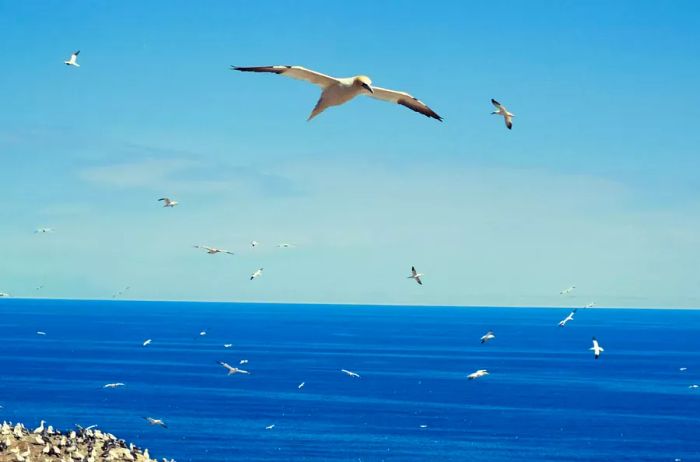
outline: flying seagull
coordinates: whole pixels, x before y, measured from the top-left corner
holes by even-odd
[[[163,207],[174,207],[179,204],[178,203],[178,202],[171,199],[167,197],[163,197],[163,198],[158,199],[158,201],[163,201],[164,203]]]
[[[481,344],[486,343],[491,340],[495,338],[495,333],[494,335],[493,331],[488,331],[486,334],[481,337]]]
[[[300,389],[304,388],[305,384],[305,382],[303,382],[299,384],[297,388]]]
[[[144,417],[145,421],[146,419],[150,425],[156,425],[160,426],[164,428],[168,428],[166,424],[163,420],[150,417]]]
[[[263,269],[264,268],[259,268],[255,272],[254,271],[250,277],[250,280],[253,280],[257,278],[262,275]]]
[[[226,375],[231,375],[239,373],[242,374],[250,374],[248,371],[240,369],[236,367],[234,367],[225,362],[221,361],[217,361],[217,363],[224,367],[224,368],[228,370],[228,374]]]
[[[487,370],[478,370],[472,373],[467,376],[468,379],[473,380],[490,374],[489,373]]]
[[[152,339],[148,339],[143,342],[142,346],[145,347],[151,344],[152,343]]]
[[[109,383],[104,385],[103,388],[108,389],[116,388],[125,386],[125,384],[120,382],[116,382],[118,383]]]
[[[267,430],[272,430],[275,426],[275,424],[272,424],[267,426],[264,428]]]
[[[564,327],[566,324],[574,319],[574,316],[577,310],[578,309],[573,309],[566,318],[565,318],[559,322],[558,326],[560,327]]]
[[[599,344],[595,336],[592,339],[593,346],[589,349],[593,351],[594,351],[594,355],[595,359],[598,359],[600,355],[604,350]]]
[[[576,286],[571,286],[567,288],[560,291],[560,295],[566,295],[570,293],[574,290],[575,290]]]
[[[196,245],[195,244],[194,248],[202,249],[206,251],[207,253],[212,255],[220,253],[226,253],[224,254],[234,255],[234,253],[223,249],[213,248],[214,247]]]
[[[80,52],[80,50],[78,50],[71,54],[70,60],[64,61],[64,64],[71,66],[80,67],[80,66],[77,62],[77,58]]]
[[[341,373],[342,372],[351,377],[358,378],[360,378],[360,375],[357,373],[345,369],[341,369]]]
[[[388,102],[399,104],[428,117],[442,121],[441,117],[426,105],[407,93],[372,86],[372,81],[366,76],[362,75],[344,78],[337,78],[298,66],[277,66],[243,67],[230,66],[232,70],[247,72],[257,72],[278,74],[296,79],[303,80],[321,87],[322,93],[316,105],[307,120],[311,120],[329,107],[341,105],[360,95],[365,95]]]
[[[412,266],[411,271],[411,275],[407,278],[414,279],[419,285],[423,285],[422,284],[421,276],[423,276],[423,274],[417,272],[414,266]]]
[[[251,247],[253,247],[253,248],[259,245],[259,243],[257,241],[253,240],[250,243]]]
[[[37,234],[52,233],[54,230],[51,228],[39,228],[34,231],[35,234]]]
[[[507,111],[506,107],[502,105],[497,101],[495,99],[491,99],[491,103],[498,109],[490,114],[495,115],[499,115],[503,116],[506,125],[508,129],[512,129],[512,119],[515,115]]]
[[[42,331],[36,331],[36,335],[42,336],[46,336],[46,332]]]
[[[246,359],[241,359],[239,362],[240,365],[247,364],[249,361]]]
[[[227,349],[232,347],[234,345],[232,344],[225,344],[223,345],[225,349],[226,347]]]

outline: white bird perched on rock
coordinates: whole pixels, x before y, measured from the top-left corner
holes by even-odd
[[[589,349],[594,352],[594,355],[595,359],[598,359],[600,355],[604,350],[599,344],[597,339],[595,338],[597,337],[593,337],[592,340],[593,346]]]
[[[40,421],[40,426],[36,428],[33,432],[35,434],[40,434],[44,432],[45,428],[44,426],[46,422],[43,420]]]
[[[116,388],[125,386],[125,383],[118,382],[116,383],[109,383],[104,385],[103,388],[108,389]]]
[[[577,310],[578,309],[573,309],[566,318],[565,318],[558,323],[559,328],[560,327],[564,327],[566,324],[574,319],[574,316]]]
[[[145,347],[151,344],[152,343],[152,339],[148,339],[143,342],[142,346]]]
[[[37,228],[34,232],[35,234],[39,234],[52,233],[54,232],[53,228]]]
[[[80,50],[76,50],[78,51],[73,52],[70,57],[69,60],[65,61],[64,60],[64,64],[71,66],[77,67],[81,66],[77,63],[77,59],[80,52]]]
[[[259,268],[251,274],[250,279],[251,280],[253,280],[261,276],[263,271],[263,268]]]
[[[571,286],[567,288],[560,291],[560,295],[566,295],[570,293],[574,290],[575,290],[576,286]]]
[[[165,422],[161,419],[157,419],[150,417],[144,417],[144,418],[149,424],[154,426],[156,425],[160,426],[164,428],[168,428]]]
[[[358,378],[360,378],[360,375],[357,373],[349,370],[343,369],[340,371],[351,377]]]
[[[421,278],[423,275],[422,273],[418,273],[414,266],[412,266],[411,269],[411,275],[406,278],[414,279],[419,285],[422,285],[422,281]]]
[[[481,337],[481,339],[480,339],[482,344],[487,342],[495,338],[495,333],[494,335],[493,331],[488,331],[486,334]]]
[[[234,255],[234,253],[223,249],[220,249],[207,246],[194,245],[194,248],[202,249],[206,251],[209,254],[226,253],[224,254]]]
[[[234,367],[223,361],[217,361],[217,363],[224,367],[228,372],[227,376],[228,375],[239,374],[250,374],[250,372]]]
[[[179,204],[178,203],[178,202],[167,197],[163,197],[163,198],[158,199],[158,201],[163,201],[164,203],[163,207],[174,207]]]
[[[491,103],[498,109],[490,114],[495,115],[500,115],[504,117],[505,124],[508,129],[512,129],[512,118],[515,115],[509,112],[508,112],[506,108],[497,101],[495,99],[491,99]]]
[[[337,78],[298,66],[277,66],[243,67],[230,66],[233,71],[273,73],[305,81],[320,86],[322,90],[321,96],[307,120],[311,120],[329,107],[341,105],[360,95],[365,95],[388,102],[399,104],[428,117],[442,121],[441,117],[426,105],[407,93],[372,86],[372,81],[366,76],[362,75],[344,78]]]
[[[467,376],[468,379],[473,380],[490,374],[489,373],[487,370],[478,370],[472,373]]]

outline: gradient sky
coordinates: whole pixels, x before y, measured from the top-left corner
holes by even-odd
[[[4,59],[0,82],[0,160],[0,291],[19,296],[106,298],[129,285],[128,298],[160,299],[541,306],[575,305],[700,307],[700,130],[696,127],[700,114],[700,5],[696,2],[595,1],[469,2],[262,2],[0,1],[0,50]],[[228,65],[298,64],[337,76],[368,74],[376,85],[411,92],[446,118],[443,124],[399,107],[364,97],[305,122],[320,92],[315,86],[275,76],[231,72]],[[511,132],[491,113],[490,97],[502,101],[516,116]],[[196,243],[236,250],[237,256],[210,256],[191,248]],[[423,287],[406,279],[412,264],[426,274]],[[162,209],[156,199],[167,194],[182,203],[176,209]],[[81,49],[79,70],[61,64],[76,49]],[[265,275],[251,283],[247,276],[261,265]],[[572,284],[578,289],[566,300],[557,293]],[[33,235],[36,227],[53,227],[54,234]],[[291,249],[274,248],[282,241],[297,244]],[[252,238],[262,245],[249,249]]]

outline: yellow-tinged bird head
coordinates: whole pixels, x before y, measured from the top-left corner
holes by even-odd
[[[371,93],[375,93],[371,86],[372,82],[370,78],[366,76],[362,75],[355,77],[354,83],[362,87]]]

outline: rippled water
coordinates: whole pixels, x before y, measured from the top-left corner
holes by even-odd
[[[151,450],[152,455],[184,461],[354,461],[665,460],[700,460],[700,391],[687,388],[700,380],[700,311],[582,309],[565,329],[556,327],[569,309],[399,307],[22,300],[0,299],[1,336],[0,417],[33,425],[43,418],[59,428],[92,424]],[[242,367],[252,374],[229,376],[215,361],[223,360],[235,365],[243,358],[250,361]],[[597,362],[588,349],[594,334],[606,350]],[[147,426],[144,415],[165,419],[168,429]],[[487,368],[492,374],[476,381],[466,380],[467,373]],[[482,346],[478,339],[488,330],[495,330],[496,340]],[[108,382],[125,382],[124,388],[106,390],[101,387]],[[343,368],[358,372],[362,377],[356,380],[339,372]],[[140,346],[147,337],[154,340],[149,347]]]

